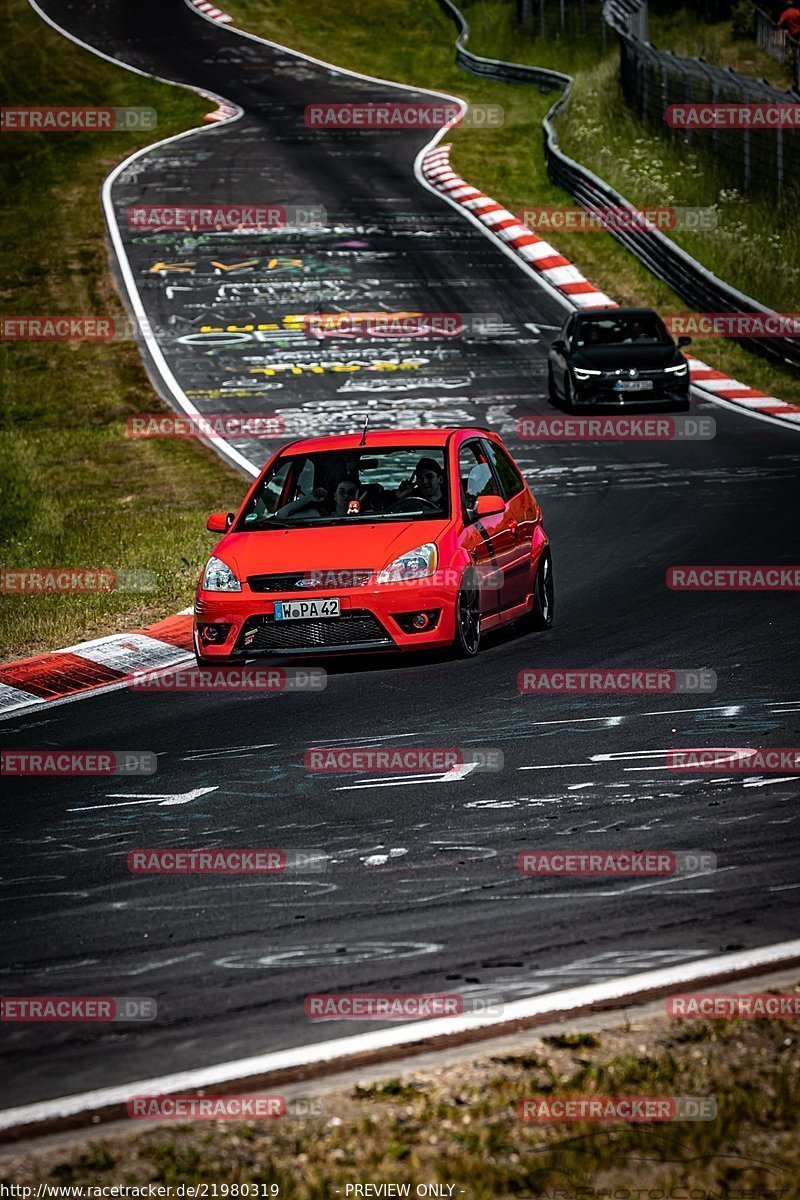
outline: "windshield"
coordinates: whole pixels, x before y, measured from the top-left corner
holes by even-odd
[[[364,448],[345,451],[325,451],[307,455],[286,454],[276,460],[252,497],[235,528],[239,531],[302,526],[419,520],[449,516],[449,500],[443,448],[407,447],[380,449]]]
[[[601,348],[605,346],[634,345],[662,345],[671,344],[671,340],[663,324],[657,316],[645,314],[641,316],[610,317],[583,319],[578,325],[575,336],[574,347],[584,349]]]

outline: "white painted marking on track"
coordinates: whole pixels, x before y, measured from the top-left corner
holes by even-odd
[[[756,777],[748,778],[743,781],[743,787],[748,788],[765,787],[770,785],[799,780],[800,776],[794,775],[791,776],[766,778],[762,777]]]
[[[407,786],[422,786],[426,784],[438,784],[456,782],[464,778],[477,768],[478,762],[471,762],[454,765],[445,773],[430,773],[393,776],[381,778],[375,778],[354,784],[338,786],[335,791],[362,790],[369,788]]]
[[[623,1006],[628,999],[651,991],[682,990],[711,976],[734,970],[748,970],[752,973],[774,970],[800,957],[800,939],[769,946],[687,962],[512,1002],[505,1005],[501,1015],[473,1014],[422,1021],[245,1058],[30,1104],[0,1112],[0,1130],[87,1113],[113,1105],[125,1104],[134,1095],[149,1094],[164,1095],[202,1089],[233,1080],[258,1076],[297,1067],[340,1061],[344,1064],[354,1055],[395,1048],[400,1056],[404,1045],[481,1028],[489,1033],[514,1020],[530,1020],[552,1012],[564,1013],[602,1003]]]
[[[124,802],[120,804],[103,804],[77,807],[66,810],[71,812],[86,811],[93,811],[97,809],[116,808],[139,804],[157,804],[161,806],[172,806],[186,804],[202,796],[218,790],[218,785],[193,789],[183,793],[142,794],[112,793],[106,794],[109,799],[120,799]]]

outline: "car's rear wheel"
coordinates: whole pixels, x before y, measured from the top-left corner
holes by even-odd
[[[531,609],[524,620],[527,627],[535,631],[542,631],[552,628],[554,615],[554,589],[551,551],[546,546],[541,555],[534,584]]]
[[[454,647],[459,657],[470,658],[478,654],[481,642],[480,607],[480,595],[476,579],[469,572],[461,581],[456,602],[456,626],[454,640]]]

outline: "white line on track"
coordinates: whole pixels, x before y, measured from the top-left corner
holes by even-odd
[[[234,1081],[265,1076],[274,1072],[335,1062],[345,1063],[355,1055],[366,1054],[404,1046],[449,1036],[455,1039],[478,1028],[493,1036],[512,1023],[522,1021],[534,1022],[543,1014],[564,1014],[599,1004],[622,1007],[645,994],[681,990],[709,979],[735,973],[756,973],[800,959],[800,939],[778,944],[699,960],[512,1002],[499,1015],[461,1016],[423,1021],[193,1069],[8,1109],[0,1112],[0,1131],[83,1114],[125,1103],[134,1095],[159,1095],[180,1094]]]

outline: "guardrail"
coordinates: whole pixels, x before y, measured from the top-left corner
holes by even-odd
[[[470,27],[453,0],[436,0],[457,27],[456,63],[475,76],[529,84],[544,92],[562,91],[543,121],[544,153],[549,177],[590,212],[622,208],[636,213],[636,207],[607,183],[561,150],[554,120],[569,102],[572,77],[552,70],[487,58],[465,49]],[[775,316],[775,312],[717,277],[659,230],[652,228],[615,228],[609,232],[697,312],[740,313]],[[800,340],[787,337],[772,338],[736,338],[746,348],[776,363],[800,367]],[[607,22],[619,33],[628,28],[623,22],[638,20],[635,10],[643,7],[637,0],[607,0]]]

